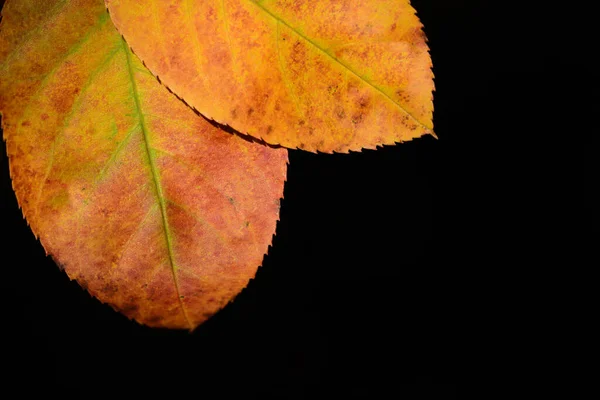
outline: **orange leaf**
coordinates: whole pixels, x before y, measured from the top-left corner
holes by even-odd
[[[4,6],[0,38],[0,107],[13,185],[22,211],[47,251],[65,270],[94,296],[137,321],[152,326],[193,329],[231,300],[253,277],[274,234],[287,163],[287,150],[257,145],[221,131],[196,114],[160,85],[131,52],[112,24],[101,0],[22,0],[9,2]]]
[[[160,80],[189,104],[207,117],[272,144],[323,152],[344,152],[410,140],[428,133],[433,135],[432,114],[433,78],[430,59],[422,26],[408,0],[379,0],[365,1],[343,0],[159,0],[150,2],[135,0],[105,0],[114,23],[132,48]]]

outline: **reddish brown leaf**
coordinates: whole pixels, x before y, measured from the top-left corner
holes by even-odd
[[[285,176],[287,151],[251,143],[217,129],[196,114],[160,85],[128,48],[111,23],[102,0],[9,0],[4,8],[0,36],[0,109],[14,189],[23,213],[46,250],[67,273],[93,295],[141,323],[153,326],[193,329],[231,300],[253,277],[274,234]]]

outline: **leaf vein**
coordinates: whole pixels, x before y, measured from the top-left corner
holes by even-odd
[[[96,77],[110,61],[116,53],[115,50],[108,55],[92,73],[82,88],[78,93],[74,101],[69,113],[65,118],[59,130],[53,140],[51,154],[47,170],[43,179],[40,183],[37,199],[35,205],[35,210],[34,215],[37,217],[43,192],[45,188],[47,180],[52,170],[55,158],[55,147],[59,139],[64,133],[80,104],[82,100],[82,96],[91,86],[91,84]]]
[[[197,30],[193,23],[191,13],[191,8],[189,4],[189,0],[184,0],[185,16],[186,23],[190,32],[192,41],[194,45],[194,50],[196,66],[197,76],[202,78],[206,82],[205,74],[202,73],[200,69],[202,65],[201,56],[201,48]]]
[[[333,55],[328,52],[316,43],[303,34],[283,20],[260,3],[250,0],[252,4],[261,9],[267,14],[277,21],[279,21],[315,48],[333,60],[346,69],[362,81],[379,93],[396,106],[421,126],[431,131],[432,128],[423,123],[415,117],[400,104],[393,99],[386,93],[367,78],[358,74],[348,65]]]
[[[281,55],[280,46],[281,35],[280,34],[280,22],[281,21],[277,20],[276,39],[276,47],[279,66],[284,84],[292,98],[297,111],[300,118],[306,118],[300,107],[298,97],[294,90],[293,90],[291,82],[286,72]],[[297,137],[298,135],[296,131]]]
[[[155,187],[157,198],[160,208],[168,255],[177,296],[183,315],[190,328],[193,329],[193,325],[190,320],[182,300],[177,276],[170,231],[166,207],[166,201],[164,196],[159,174],[150,143],[149,131],[146,125],[143,112],[141,105],[140,98],[132,66],[131,55],[126,43],[123,39],[122,44],[125,51],[128,70],[130,77],[134,100],[139,119],[151,172]]]
[[[124,243],[121,248],[119,255],[119,259],[118,263],[120,263],[121,259],[121,258],[130,245],[133,238],[141,229],[144,225],[149,216],[156,206],[156,204],[152,204],[148,209],[144,215],[144,216],[136,226],[135,228]]]
[[[181,204],[175,202],[171,200],[167,200],[167,202],[178,208],[184,212],[198,223],[209,227],[209,228],[214,234],[217,239],[227,248],[227,242],[224,237],[215,226],[214,224],[203,218],[194,213],[186,207]],[[235,254],[231,253],[233,258],[237,262],[238,260]]]

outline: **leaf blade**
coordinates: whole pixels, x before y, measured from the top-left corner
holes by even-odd
[[[189,104],[209,118],[270,143],[311,151],[344,152],[410,140],[425,134],[433,134],[432,113],[433,78],[429,54],[421,24],[407,0],[360,2],[345,0],[298,1],[198,0],[156,2],[157,12],[153,12],[134,0],[106,0],[113,21],[128,42],[155,75]],[[194,29],[178,22],[183,14],[189,20],[189,8],[194,10]],[[189,61],[183,55],[191,48],[203,63]],[[148,26],[160,27],[160,35]]]
[[[287,151],[257,145],[220,131],[195,114],[160,85],[131,52],[110,22],[102,0],[72,0],[51,21],[35,14],[46,2],[30,0],[5,4],[0,39],[0,108],[13,186],[24,215],[49,254],[91,294],[139,322],[152,326],[192,329],[219,310],[239,292],[254,275],[274,234],[287,163]],[[42,24],[44,35],[22,35],[32,24],[20,24],[17,15],[28,15]],[[12,38],[23,38],[25,45]]]

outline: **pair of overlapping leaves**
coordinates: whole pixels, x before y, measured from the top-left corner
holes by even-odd
[[[14,189],[25,216],[47,251],[66,272],[93,295],[135,320],[151,326],[194,329],[238,294],[256,273],[275,231],[287,166],[287,147],[328,153],[354,150],[405,141],[432,132],[432,77],[430,60],[420,24],[407,0],[357,2],[349,0],[151,0],[9,0],[3,9],[0,30],[0,109]],[[243,135],[231,134],[219,128],[227,124]]]

